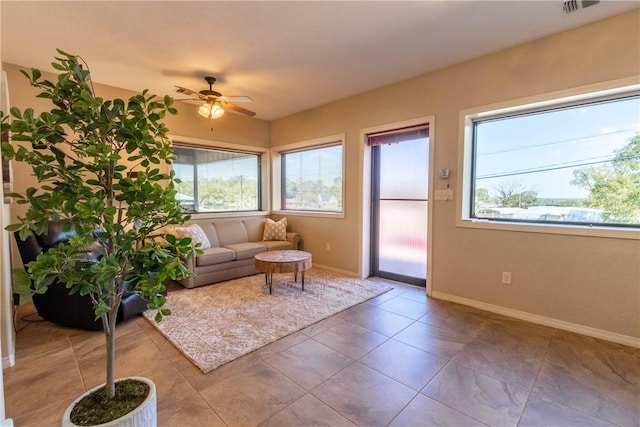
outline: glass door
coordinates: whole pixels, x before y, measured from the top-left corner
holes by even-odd
[[[372,147],[372,199],[372,275],[421,286],[426,286],[427,262],[427,238],[429,145],[428,130],[426,126],[399,130],[378,135],[369,135],[369,142]]]

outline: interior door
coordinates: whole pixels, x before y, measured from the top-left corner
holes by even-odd
[[[380,135],[369,135],[369,141],[372,146],[372,247],[371,262],[373,275],[420,286],[426,286],[427,268],[427,235],[429,156],[428,128],[426,125],[384,133]]]

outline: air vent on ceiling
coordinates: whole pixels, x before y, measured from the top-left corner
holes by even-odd
[[[590,7],[600,3],[600,0],[570,0],[563,3],[563,9],[566,14],[571,13],[577,11],[578,9]]]

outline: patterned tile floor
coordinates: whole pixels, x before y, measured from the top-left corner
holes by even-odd
[[[158,426],[388,426],[640,426],[640,350],[500,316],[472,308],[426,298],[423,289],[393,283],[394,290],[345,311],[240,358],[204,376],[142,317],[120,326],[117,347],[117,376],[139,375],[151,378],[158,387]],[[6,412],[16,426],[58,426],[65,407],[86,389],[103,382],[103,333],[65,329],[46,322],[18,322],[16,366],[4,370]],[[31,306],[22,306],[18,317],[37,318]]]

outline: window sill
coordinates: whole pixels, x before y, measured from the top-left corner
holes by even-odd
[[[222,211],[220,212],[193,212],[189,213],[193,219],[214,219],[218,218],[241,217],[259,217],[266,216],[270,213],[267,211]]]
[[[270,213],[285,216],[300,216],[324,218],[345,218],[344,212],[333,212],[311,211],[287,210],[274,210]]]
[[[507,223],[491,220],[458,219],[455,226],[465,228],[484,229],[504,231],[525,232],[548,234],[571,235],[576,236],[597,237],[623,239],[640,240],[640,229],[634,229],[610,227],[587,227],[567,225],[545,224],[511,223]]]

